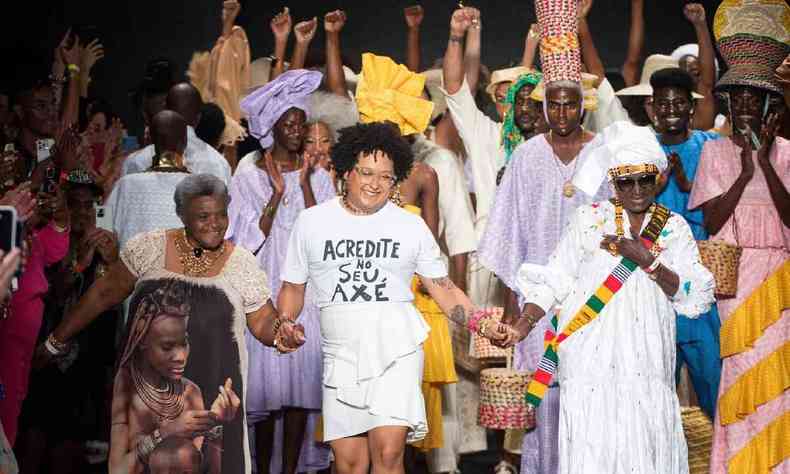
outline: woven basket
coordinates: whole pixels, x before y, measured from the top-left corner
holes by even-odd
[[[689,470],[690,474],[708,474],[710,469],[710,459],[712,443],[713,429],[712,423],[699,407],[681,407],[681,413],[683,426],[688,448]]]
[[[734,297],[737,292],[738,270],[740,257],[742,253],[742,248],[738,246],[719,241],[704,240],[706,241],[697,241],[702,263],[709,269],[714,276],[716,284],[716,296],[720,298],[727,298]]]
[[[525,402],[525,394],[532,375],[505,368],[489,368],[481,371],[480,376],[481,389],[478,416],[478,424],[482,427],[501,430],[506,429],[529,429],[535,427],[535,411]]]
[[[503,361],[512,356],[513,354],[513,348],[504,349],[495,346],[486,338],[475,334],[472,336],[473,344],[473,356],[479,360],[488,362]],[[503,308],[499,307],[494,309],[494,313],[493,318],[497,321],[501,321],[504,312]]]

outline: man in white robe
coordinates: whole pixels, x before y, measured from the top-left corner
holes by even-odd
[[[188,139],[187,125],[184,119],[175,112],[166,109],[155,116],[151,124],[152,147],[155,151],[152,165],[145,171],[123,176],[116,184],[106,204],[109,208],[113,219],[113,229],[117,234],[121,248],[133,237],[140,233],[160,229],[180,228],[182,223],[175,211],[174,195],[176,186],[189,174],[183,166],[183,155]]]
[[[693,317],[705,312],[713,301],[714,277],[701,263],[696,243],[685,219],[655,206],[656,178],[667,166],[666,158],[650,129],[618,121],[603,132],[604,142],[574,180],[576,187],[589,194],[596,191],[608,172],[617,199],[580,206],[546,265],[524,264],[519,271],[518,284],[528,303],[516,327],[523,338],[548,309],[557,309],[557,332],[564,332],[568,338],[550,346],[558,355],[556,374],[560,387],[559,473],[688,473],[687,451],[674,381],[676,312]],[[536,374],[526,396],[536,404],[540,403],[542,377]],[[568,332],[569,324],[584,307],[591,320]],[[539,368],[551,375],[549,350]],[[621,288],[612,290],[611,277],[623,282]],[[623,273],[628,261],[633,271]]]

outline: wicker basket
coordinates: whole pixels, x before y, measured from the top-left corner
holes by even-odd
[[[504,361],[513,355],[513,348],[504,349],[494,346],[487,338],[479,336],[478,334],[473,334],[472,338],[473,344],[473,355],[476,359],[487,362],[499,362]],[[503,308],[494,308],[494,319],[498,321],[502,319],[504,313]]]
[[[709,269],[714,276],[716,283],[716,296],[720,298],[727,298],[734,297],[737,292],[738,270],[740,257],[742,253],[742,248],[722,241],[716,241],[706,240],[697,242],[702,263]]]
[[[688,447],[689,470],[690,474],[708,474],[710,469],[710,459],[712,443],[713,429],[712,423],[699,407],[681,407],[681,413],[683,426]]]
[[[525,402],[525,394],[532,375],[505,368],[489,368],[481,371],[480,376],[481,389],[478,416],[478,425],[492,429],[529,429],[535,427],[535,411]]]

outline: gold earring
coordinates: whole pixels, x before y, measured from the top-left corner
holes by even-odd
[[[390,199],[395,204],[400,207],[402,207],[402,200],[400,184],[397,184]]]

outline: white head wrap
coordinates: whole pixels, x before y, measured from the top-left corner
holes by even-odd
[[[573,185],[592,197],[597,192],[610,170],[626,166],[655,165],[661,174],[667,167],[668,163],[665,153],[659,144],[654,132],[649,127],[639,127],[628,121],[619,121],[612,124],[602,131],[603,144],[591,152],[587,159],[577,173],[573,181]]]

